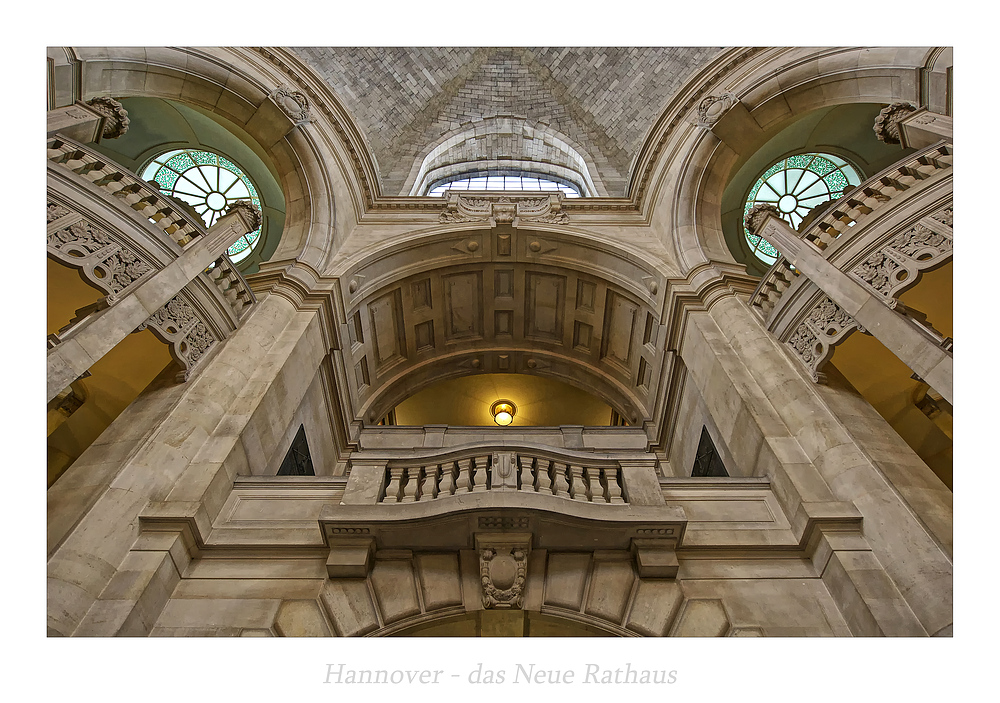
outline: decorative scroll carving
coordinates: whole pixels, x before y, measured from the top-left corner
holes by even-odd
[[[832,353],[834,346],[842,341],[855,329],[863,333],[868,333],[838,305],[824,295],[794,331],[786,343],[807,369],[815,382],[823,382],[826,376],[819,370]]]
[[[780,218],[780,213],[777,207],[773,205],[765,203],[757,203],[746,214],[744,220],[744,224],[748,232],[752,235],[759,235],[761,230],[769,217],[772,215]]]
[[[508,544],[490,545],[480,549],[480,570],[483,593],[482,598],[483,606],[488,609],[523,608],[523,590],[525,585],[528,549],[528,544]],[[530,544],[530,535],[527,542]]]
[[[243,234],[252,233],[261,226],[262,220],[262,215],[261,210],[248,200],[237,200],[230,204],[226,211],[226,215],[237,211],[243,214],[244,219],[247,223],[248,230]]]
[[[282,85],[273,92],[270,96],[277,106],[296,124],[300,124],[309,120],[310,116],[310,106],[307,98],[304,93],[286,85]]]
[[[697,111],[698,119],[697,126],[705,128],[710,128],[716,124],[738,101],[734,93],[730,92],[725,92],[718,95],[715,95],[704,98],[699,105]]]
[[[570,220],[561,207],[562,195],[554,193],[544,197],[511,195],[481,196],[471,197],[463,195],[452,195],[444,211],[439,217],[439,221],[445,223],[455,223],[493,220],[497,223],[511,223],[517,218],[524,221],[554,223],[564,223]]]
[[[111,303],[133,284],[154,269],[125,244],[117,242],[108,234],[85,220],[80,220],[47,236],[47,250],[50,256],[67,265],[80,269],[89,283],[107,294]]]
[[[96,97],[86,103],[93,109],[105,118],[102,135],[103,139],[113,139],[122,136],[128,131],[129,123],[127,112],[119,101],[109,97]]]
[[[850,273],[871,290],[880,295],[891,307],[895,307],[895,298],[904,290],[915,283],[919,272],[936,265],[952,255],[953,242],[951,237],[932,230],[920,223],[892,238],[880,249],[872,253]],[[948,215],[942,215],[945,211],[937,213],[951,220],[951,208],[947,208]]]
[[[194,309],[177,295],[176,295],[135,330],[140,331],[149,328],[164,342],[171,345],[171,352],[175,359],[185,368],[181,376],[183,380],[187,380],[193,367],[212,345],[218,341],[216,337],[201,320]]]
[[[47,223],[50,223],[57,219],[70,213],[70,210],[56,203],[50,202],[47,203]]]
[[[899,124],[908,114],[917,110],[914,106],[905,102],[896,102],[881,110],[875,120],[873,129],[878,139],[888,144],[901,144]]]
[[[949,206],[931,215],[931,218],[948,226],[949,227],[953,227],[953,207]]]

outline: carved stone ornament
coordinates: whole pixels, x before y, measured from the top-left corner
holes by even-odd
[[[248,224],[249,229],[244,234],[253,232],[261,226],[262,220],[262,215],[261,210],[248,200],[238,200],[230,204],[225,213],[228,214],[238,211],[242,213],[245,220]]]
[[[187,380],[194,366],[210,347],[216,343],[217,338],[199,318],[193,307],[176,295],[137,328],[137,332],[149,327],[160,340],[171,345],[171,354],[185,370],[179,375],[179,380]]]
[[[873,252],[851,271],[851,275],[876,294],[891,307],[895,307],[895,299],[906,289],[916,283],[920,271],[937,265],[953,255],[953,241],[950,236],[933,230],[921,224],[917,224],[907,230],[896,235],[878,250]],[[944,215],[950,222],[951,214],[949,208],[936,214],[932,219],[948,226],[947,222],[943,222],[938,218]]]
[[[734,93],[730,92],[725,92],[718,95],[715,95],[704,98],[699,105],[697,111],[698,120],[697,125],[704,128],[710,128],[716,124],[738,101]]]
[[[744,220],[744,224],[748,232],[752,235],[759,235],[761,229],[771,215],[780,218],[780,213],[777,207],[771,204],[765,203],[757,203],[746,214]]]
[[[129,119],[126,111],[119,101],[109,97],[96,97],[86,103],[94,110],[106,118],[102,133],[102,139],[114,139],[122,136],[127,132],[129,125]]]
[[[270,96],[277,106],[296,124],[300,124],[309,120],[310,116],[310,106],[307,98],[305,94],[287,85],[282,85],[273,92]]]
[[[898,101],[881,110],[875,120],[873,129],[878,139],[888,144],[901,144],[899,122],[916,109],[912,104]]]
[[[819,369],[829,359],[835,345],[842,341],[855,330],[867,333],[854,319],[828,297],[824,295],[806,316],[802,323],[795,329],[786,343],[798,359],[807,368],[814,382],[824,382],[825,376]]]
[[[512,223],[516,218],[525,221],[563,224],[570,219],[561,209],[562,193],[553,193],[546,196],[528,195],[503,195],[469,196],[454,194],[450,197],[445,209],[438,218],[441,223],[484,222],[492,219],[497,223]]]
[[[499,545],[480,548],[480,561],[481,581],[483,593],[482,600],[484,608],[515,608],[519,609],[523,607],[523,591],[526,579],[528,549],[518,545]]]
[[[124,243],[116,241],[107,233],[85,220],[80,220],[47,235],[47,252],[49,256],[69,266],[79,269],[90,284],[107,294],[111,303],[137,281],[154,270]]]
[[[50,223],[57,219],[66,215],[70,214],[70,210],[56,203],[49,201],[47,204],[47,223]]]

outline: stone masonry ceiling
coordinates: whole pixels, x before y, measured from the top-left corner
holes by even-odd
[[[407,195],[414,183],[413,173],[427,152],[447,136],[502,115],[525,121],[523,132],[483,139],[463,159],[482,161],[538,161],[540,151],[532,146],[531,130],[551,130],[565,138],[584,157],[608,196],[624,196],[632,163],[652,125],[672,97],[694,71],[708,63],[722,49],[699,47],[671,48],[335,48],[306,47],[294,51],[322,77],[350,111],[368,141],[378,164],[384,195]]]

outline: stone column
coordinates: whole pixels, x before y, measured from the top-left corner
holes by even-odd
[[[202,237],[189,244],[178,258],[137,285],[124,297],[112,305],[89,316],[69,331],[57,346],[49,350],[47,360],[47,401],[51,400],[157,311],[216,260],[241,236],[256,229],[260,223],[261,213],[248,203],[237,203]]]
[[[210,535],[212,521],[229,493],[235,475],[248,474],[247,451],[241,440],[249,424],[265,422],[286,426],[327,351],[317,313],[299,310],[285,297],[273,293],[262,297],[247,318],[196,377],[186,384],[173,384],[137,399],[49,490],[50,499],[49,524],[64,536],[51,542],[48,566],[49,632],[64,635],[147,634],[169,595],[170,584],[183,573],[184,557],[172,554],[180,547],[171,536],[154,545],[140,533],[140,521],[149,513],[181,526],[189,515],[203,537]],[[270,438],[255,451],[277,452],[276,438]],[[119,440],[104,442],[106,435]]]
[[[715,302],[707,313],[692,313],[679,348],[690,381],[699,392],[734,457],[741,457],[749,475],[766,476],[800,540],[807,525],[833,519],[833,530],[844,534],[825,550],[815,552],[813,560],[854,633],[910,636],[941,633],[952,621],[952,562],[944,544],[948,536],[930,531],[951,523],[951,506],[944,492],[929,493],[922,479],[934,476],[906,446],[887,447],[878,432],[864,433],[853,418],[842,419],[841,414],[859,412],[852,403],[864,403],[862,398],[833,403],[845,390],[812,384],[744,302],[730,295]],[[860,512],[861,524],[853,529],[846,526]]]
[[[783,220],[778,217],[776,209],[758,206],[748,214],[747,223],[751,233],[760,235],[778,249],[787,260],[806,276],[859,325],[867,330],[921,378],[952,403],[953,369],[953,357],[923,328],[912,320],[890,308],[856,280],[829,262],[818,249],[803,239]]]

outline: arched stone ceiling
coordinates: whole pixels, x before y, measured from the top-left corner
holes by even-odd
[[[631,166],[645,136],[670,99],[694,71],[708,63],[722,49],[703,47],[666,48],[347,48],[306,47],[293,50],[323,78],[344,103],[364,133],[378,163],[384,195],[406,195],[407,178],[420,154],[449,132],[490,117],[507,114],[545,125],[575,141],[595,167],[609,196],[624,196]],[[532,158],[523,138],[484,140],[482,157],[487,160]]]

